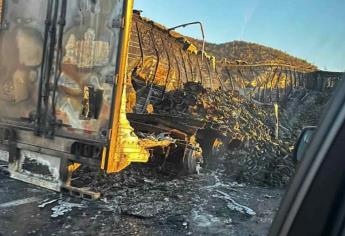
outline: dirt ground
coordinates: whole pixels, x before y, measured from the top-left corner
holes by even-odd
[[[267,235],[270,226],[279,206],[284,190],[282,189],[251,186],[235,182],[231,171],[228,167],[233,160],[226,158],[218,158],[220,163],[214,168],[200,170],[200,174],[187,177],[180,177],[164,174],[155,167],[148,165],[135,165],[117,176],[104,177],[92,172],[85,174],[82,182],[89,181],[89,185],[96,184],[93,189],[102,189],[103,193],[100,201],[87,201],[63,195],[16,181],[0,173],[0,235],[253,235]],[[78,183],[78,176],[74,181]]]

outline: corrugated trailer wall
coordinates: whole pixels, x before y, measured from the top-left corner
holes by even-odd
[[[142,101],[150,95],[149,91],[143,92],[146,88],[153,88],[155,91],[148,100],[149,103],[155,103],[151,101],[160,98],[165,92],[177,89],[183,87],[184,83],[191,82],[201,82],[205,88],[209,88],[216,89],[220,87],[220,79],[210,59],[201,55],[201,51],[190,51],[186,48],[186,44],[183,42],[184,38],[179,38],[168,33],[167,29],[153,22],[143,18],[138,14],[134,14],[133,18],[130,45],[128,67],[128,73],[133,81],[134,79],[136,83],[145,82],[140,86],[134,86],[139,95],[137,97],[137,102],[140,102],[140,96]],[[161,92],[156,91],[161,90]]]

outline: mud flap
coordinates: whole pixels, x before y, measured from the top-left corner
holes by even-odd
[[[5,151],[1,150],[0,151],[0,161],[8,163],[9,161],[9,153]]]
[[[65,193],[80,198],[88,200],[96,200],[100,198],[101,194],[97,192],[90,191],[82,188],[78,188],[71,186],[71,180],[72,172],[80,166],[79,164],[74,165],[69,161],[67,159],[43,154],[36,152],[25,150],[17,150],[18,156],[14,157],[12,152],[0,151],[0,159],[8,163],[8,168],[9,176],[14,179],[48,189],[58,192]]]
[[[61,172],[62,167],[67,169],[62,162],[61,158],[46,155],[30,151],[24,150],[18,150],[18,158],[12,158],[9,163],[8,169],[10,173],[10,177],[21,181],[45,188],[56,191],[60,191],[61,188],[64,184],[62,180],[67,180],[65,176],[61,176],[62,170]]]

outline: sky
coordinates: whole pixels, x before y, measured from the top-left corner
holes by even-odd
[[[322,70],[339,71],[345,71],[345,0],[222,0],[135,0],[135,9],[143,11],[142,15],[169,27],[193,21],[200,21],[204,24],[206,40],[212,43],[222,43],[239,40],[257,43],[278,49],[305,60],[317,66]],[[201,39],[200,26],[195,25],[177,30],[182,34]]]

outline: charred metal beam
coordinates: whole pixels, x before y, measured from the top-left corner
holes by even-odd
[[[277,79],[276,86],[276,101],[279,102],[280,100],[280,92],[279,85],[281,77],[283,73],[283,68],[280,68],[280,71]]]
[[[185,27],[191,25],[196,24],[200,25],[200,27],[202,35],[203,40],[202,51],[202,61],[203,59],[205,48],[205,34],[204,30],[203,25],[201,22],[197,21],[196,22],[192,22],[179,25],[168,29],[168,33],[169,32],[176,29],[181,27]]]
[[[171,70],[171,58],[167,48],[164,41],[162,37],[160,37],[161,41],[162,41],[163,49],[165,52],[167,57],[168,63],[168,70],[165,80],[164,87],[164,91],[162,95],[163,97],[164,95],[165,94],[168,82]]]
[[[177,58],[177,56],[174,52],[173,54],[175,62],[175,64],[178,74],[177,72],[178,76],[178,87],[182,86],[181,85],[182,79],[182,74],[179,62]]]
[[[212,74],[210,66],[208,60],[206,63],[206,67],[209,74],[209,83],[211,84],[209,84],[211,89],[213,89],[213,87]]]
[[[234,87],[233,78],[230,72],[228,67],[225,67],[226,72],[229,78],[231,86],[231,90],[234,91]]]
[[[151,41],[153,44],[153,48],[155,52],[155,55],[157,59],[156,65],[154,69],[154,73],[151,83],[154,83],[156,80],[157,72],[159,67],[160,61],[160,55],[156,42],[153,31],[151,28],[150,35]]]
[[[185,59],[183,53],[183,49],[182,48],[179,50],[183,64],[183,68],[186,76],[186,82],[189,82],[187,69]]]
[[[192,80],[192,82],[196,82],[195,81],[194,75],[193,64],[190,57],[190,53],[187,52],[186,55],[187,53],[187,57],[188,61],[187,59],[189,66]]]
[[[136,27],[137,35],[139,43],[141,60],[141,65],[145,64],[144,63],[144,52],[143,48],[142,35],[138,25],[138,22],[135,23]]]
[[[164,126],[168,128],[174,129],[181,130],[188,134],[195,134],[195,133],[198,129],[203,128],[206,124],[206,122],[194,120],[192,119],[187,120],[184,118],[177,117],[171,116],[167,116],[155,114],[138,114],[130,113],[132,114],[127,114],[128,119],[132,122],[134,121],[137,122],[143,122],[147,124],[156,125],[154,124],[164,127]]]
[[[269,81],[272,72],[273,72],[272,68],[270,68],[271,70],[270,72],[260,84],[258,85],[260,89],[263,85],[264,89],[263,87],[262,92],[261,94],[259,90],[259,101],[261,102],[265,102],[266,94],[268,79]],[[268,71],[266,70],[265,70],[266,72]]]
[[[293,78],[294,76],[293,87],[296,88],[297,86],[297,75],[298,77],[297,72],[298,71],[294,70],[294,73]]]
[[[270,82],[270,94],[269,101],[272,102],[272,98],[273,88],[273,82],[278,70],[278,67],[276,67],[273,74],[271,79]]]
[[[205,83],[204,82],[203,79],[202,70],[200,64],[199,57],[197,57],[197,63],[199,71],[199,73],[201,84]]]
[[[220,76],[218,71],[216,67],[215,70],[217,80],[218,79],[220,86],[221,89],[224,90],[225,90],[225,87],[221,78],[221,76]]]

